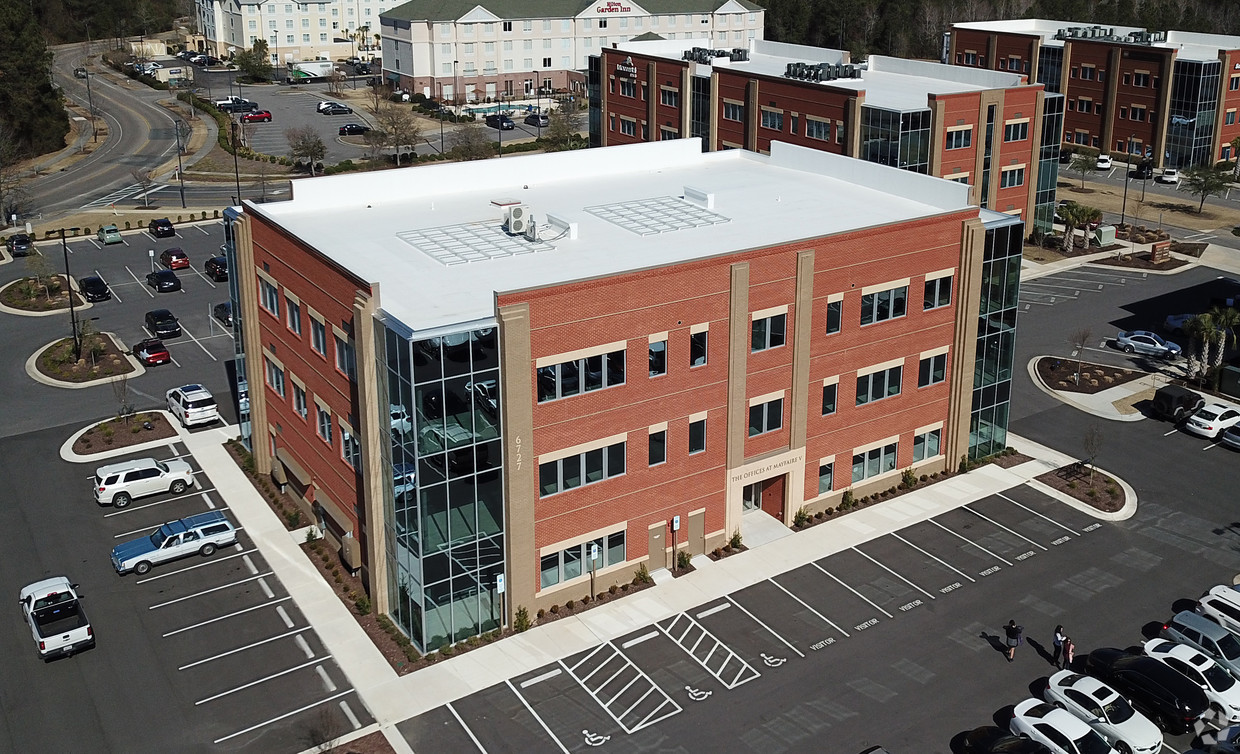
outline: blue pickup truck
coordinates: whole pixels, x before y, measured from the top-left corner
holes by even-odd
[[[117,545],[112,551],[111,560],[118,574],[124,574],[132,571],[139,575],[146,574],[156,564],[196,554],[210,557],[218,548],[236,543],[236,528],[221,511],[210,511],[163,524],[150,535]]]

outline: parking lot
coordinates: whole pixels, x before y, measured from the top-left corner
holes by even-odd
[[[272,121],[246,124],[244,128],[249,147],[261,153],[286,157],[290,153],[285,131],[290,128],[308,125],[314,128],[327,150],[322,162],[332,165],[347,159],[358,159],[366,153],[366,147],[360,137],[340,137],[338,129],[347,122],[373,126],[373,120],[365,106],[366,100],[353,98],[341,99],[328,94],[325,87],[316,85],[290,86],[267,85],[241,87],[241,96],[256,102],[260,108],[272,112]],[[342,102],[353,109],[353,114],[325,115],[317,113],[317,104],[325,100]],[[368,91],[359,87],[358,93]]]

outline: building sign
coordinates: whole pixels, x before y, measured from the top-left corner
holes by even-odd
[[[595,7],[596,13],[627,13],[632,12],[632,7],[613,0],[609,0],[603,4]]]
[[[616,64],[616,74],[626,76],[632,78],[636,77],[637,69],[630,56],[626,56],[625,60]]]
[[[800,448],[793,452],[733,470],[729,475],[729,482],[733,484],[754,482],[762,480],[779,472],[786,472],[803,466],[804,460],[804,449]]]

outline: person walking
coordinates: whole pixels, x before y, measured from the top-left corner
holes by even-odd
[[[1052,662],[1057,669],[1062,669],[1063,665],[1061,661],[1064,649],[1063,644],[1067,637],[1063,632],[1063,625],[1057,625],[1054,630],[1053,643],[1054,648]]]
[[[1064,660],[1063,667],[1069,669],[1074,660],[1075,647],[1070,637],[1065,636],[1063,640],[1063,654]]]
[[[1015,620],[1010,620],[1005,629],[1007,651],[1006,653],[1008,662],[1013,662],[1015,649],[1023,642],[1023,627],[1016,624]]]

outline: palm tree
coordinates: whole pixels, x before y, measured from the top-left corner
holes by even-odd
[[[1071,251],[1073,243],[1075,231],[1078,227],[1086,226],[1090,223],[1100,220],[1103,213],[1098,209],[1074,202],[1070,202],[1060,207],[1060,215],[1064,218],[1065,230],[1065,235],[1063,247],[1064,252]]]
[[[1229,341],[1232,348],[1236,347],[1237,338],[1236,329],[1240,324],[1240,312],[1230,307],[1222,307],[1216,305],[1211,308],[1209,315],[1214,326],[1214,333],[1211,339],[1213,344],[1210,367],[1215,374],[1216,382]]]
[[[1073,157],[1069,167],[1070,171],[1080,173],[1081,177],[1081,188],[1085,188],[1085,178],[1087,174],[1096,170],[1097,166],[1097,161],[1095,157],[1085,153],[1077,153]]]
[[[1186,368],[1187,376],[1191,378],[1204,378],[1206,368],[1209,363],[1210,343],[1217,329],[1211,313],[1204,313],[1192,317],[1183,324],[1183,331],[1189,339],[1189,344],[1185,347]]]

